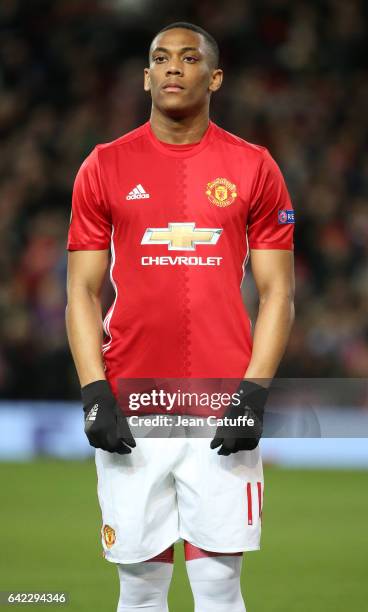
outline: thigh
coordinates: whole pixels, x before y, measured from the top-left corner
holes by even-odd
[[[154,557],[178,539],[178,512],[174,479],[172,473],[172,466],[180,449],[176,440],[170,440],[137,438],[137,447],[128,455],[111,454],[100,449],[96,449],[96,463],[98,483],[98,496],[102,514],[102,543],[106,559],[116,563],[134,563]]]
[[[259,447],[252,451],[241,451],[227,457],[219,455],[209,447],[210,439],[193,439],[188,441],[186,456],[178,465],[174,473],[176,481],[180,522],[180,536],[200,548],[211,551],[228,553],[260,549],[261,517],[264,483],[261,457]]]
[[[167,597],[173,570],[173,559],[172,551],[168,550],[166,554],[167,561],[159,561],[158,557],[152,560],[144,562],[131,564],[117,564],[120,583],[120,594],[117,612],[130,612],[143,609],[152,612],[168,612],[167,601]]]

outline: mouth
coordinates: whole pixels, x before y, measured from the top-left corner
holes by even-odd
[[[172,82],[174,83],[166,83],[162,88],[163,91],[170,93],[177,93],[185,89],[178,83]]]

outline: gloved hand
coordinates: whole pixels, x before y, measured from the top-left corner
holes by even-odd
[[[211,449],[219,448],[218,454],[227,456],[242,450],[252,450],[256,448],[262,435],[264,410],[268,394],[268,389],[250,381],[243,380],[240,384],[237,390],[240,401],[238,405],[233,401],[223,418],[226,417],[232,422],[240,417],[246,417],[254,420],[254,425],[239,421],[238,423],[218,426],[215,435],[210,445]]]
[[[136,444],[131,432],[126,418],[119,408],[107,380],[99,380],[82,387],[81,391],[85,421],[84,430],[91,446],[111,452],[115,452],[122,455],[131,453],[131,447],[134,448]]]

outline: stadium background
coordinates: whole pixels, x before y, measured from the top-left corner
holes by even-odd
[[[146,62],[146,50],[154,32],[171,21],[188,20],[207,28],[219,42],[225,74],[224,88],[212,100],[212,119],[248,140],[267,146],[283,170],[296,210],[296,236],[297,318],[279,375],[291,377],[368,377],[368,153],[367,4],[362,0],[251,0],[230,0],[226,4],[213,0],[174,2],[162,0],[0,0],[0,381],[1,407],[0,457],[28,461],[0,463],[0,478],[3,501],[0,511],[3,552],[0,570],[0,589],[62,589],[70,591],[70,610],[113,610],[116,583],[113,568],[99,559],[98,527],[99,519],[94,486],[94,471],[90,460],[65,461],[74,442],[68,431],[53,450],[52,414],[58,415],[57,428],[63,429],[62,405],[50,401],[78,400],[79,390],[66,342],[64,323],[66,262],[65,243],[69,217],[72,182],[79,165],[95,144],[113,139],[148,119],[149,99],[142,89],[142,72]],[[247,557],[244,587],[251,611],[341,612],[363,609],[368,596],[364,572],[364,554],[367,548],[367,471],[348,469],[356,440],[336,471],[268,466],[263,553]],[[190,611],[188,591],[182,564],[178,568],[171,596],[175,612]],[[34,429],[28,425],[39,411],[47,410],[47,427]],[[254,310],[255,294],[250,280],[247,286],[247,299]],[[336,439],[332,451],[338,458],[342,443]],[[53,453],[64,460],[49,459]],[[30,404],[41,399],[47,404]]]

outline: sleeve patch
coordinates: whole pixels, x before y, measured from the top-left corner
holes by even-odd
[[[294,210],[279,210],[278,213],[278,224],[284,225],[289,224],[295,224],[295,214]]]

